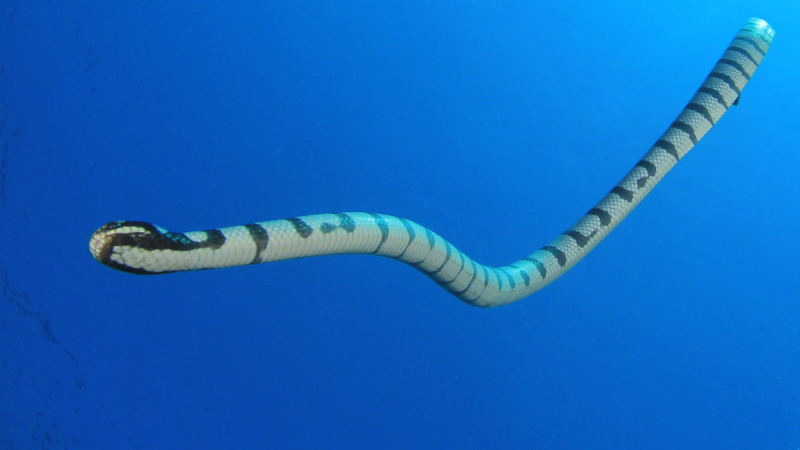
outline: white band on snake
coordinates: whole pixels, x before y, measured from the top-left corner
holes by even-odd
[[[412,221],[383,214],[356,212],[312,215],[211,230],[181,233],[171,232],[146,222],[122,221],[108,223],[93,234],[90,240],[90,251],[97,260],[110,267],[134,274],[159,274],[192,270],[228,267],[323,255],[362,253],[390,257],[413,266],[463,301],[474,306],[491,307],[507,304],[532,294],[557,278],[577,263],[617,226],[679,160],[700,140],[731,106],[737,104],[741,92],[761,62],[772,42],[774,31],[764,20],[751,19],[742,27],[692,99],[664,134],[624,178],[593,208],[572,227],[547,245],[525,258],[502,267],[490,267],[475,262],[437,234]]]

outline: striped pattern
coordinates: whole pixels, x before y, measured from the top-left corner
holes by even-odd
[[[490,267],[475,262],[437,234],[412,221],[383,214],[357,212],[313,215],[206,231],[175,233],[145,222],[111,222],[98,230],[91,236],[90,249],[96,259],[113,268],[137,274],[156,274],[180,271],[227,267],[322,255],[360,253],[391,257],[415,267],[462,300],[475,306],[490,307],[507,304],[527,296],[547,285],[571,268],[611,232],[681,158],[700,140],[731,106],[737,104],[741,92],[766,54],[774,35],[773,29],[763,20],[753,18],[743,26],[695,95],[669,128],[644,157],[604,198],[572,227],[547,245],[525,258],[503,267]]]

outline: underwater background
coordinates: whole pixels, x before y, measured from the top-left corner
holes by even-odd
[[[0,449],[378,448],[537,449],[796,449],[800,447],[799,129],[800,3],[787,1],[640,2],[340,1],[0,1]],[[110,270],[91,258],[87,242],[92,231],[111,220],[145,220],[175,231],[200,230],[324,212],[367,211],[406,217],[437,232],[479,262],[500,266],[528,255],[571,226],[625,175],[679,114],[743,23],[751,17],[765,18],[776,30],[775,43],[738,103],[620,226],[581,263],[540,293],[509,306],[486,310],[465,305],[409,266],[388,259],[357,255],[321,257],[230,269],[145,277]]]

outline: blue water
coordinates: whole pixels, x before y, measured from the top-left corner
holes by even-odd
[[[269,2],[180,1],[1,1],[0,9],[0,449],[407,448],[504,449],[795,449],[800,447],[800,323],[798,167],[800,8],[790,1],[642,2],[403,1]],[[90,233],[110,220],[146,220],[180,232],[326,212],[367,210],[409,218],[434,230],[480,262],[499,266],[525,256],[570,226],[612,187],[649,148],[683,108],[745,19],[763,17],[777,29],[775,44],[739,102],[618,229],[579,265],[540,293],[510,306],[485,311],[462,303],[408,266],[372,256],[338,256],[158,277],[140,277],[110,270],[92,259],[87,246]]]

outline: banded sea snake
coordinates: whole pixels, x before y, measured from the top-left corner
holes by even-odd
[[[135,274],[158,274],[201,269],[219,268],[322,255],[357,253],[391,257],[415,267],[466,303],[482,307],[492,307],[510,303],[532,294],[562,275],[585,256],[627,216],[677,162],[700,140],[731,106],[737,104],[741,92],[763,59],[773,39],[774,31],[764,20],[751,19],[742,27],[689,103],[652,148],[610,192],[572,227],[547,245],[523,259],[502,267],[490,267],[477,263],[435,233],[409,220],[381,214],[359,212],[311,215],[205,231],[176,233],[145,222],[129,221],[110,222],[96,231],[90,238],[90,251],[97,260],[110,267]]]

